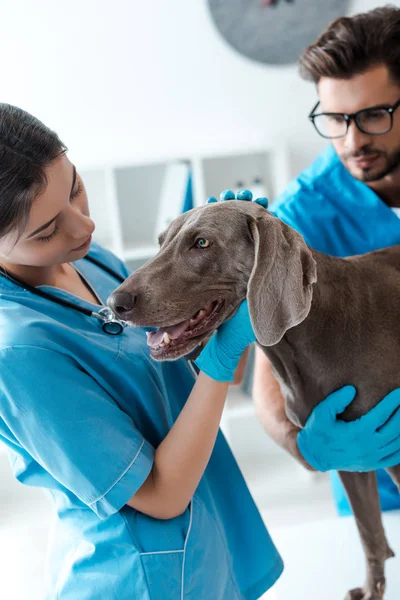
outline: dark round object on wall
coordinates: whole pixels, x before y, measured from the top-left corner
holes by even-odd
[[[272,65],[282,65],[295,63],[305,47],[312,43],[334,18],[347,15],[349,0],[208,0],[209,8],[214,22],[219,32],[232,47],[243,55],[255,61]]]

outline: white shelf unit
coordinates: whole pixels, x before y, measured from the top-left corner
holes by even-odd
[[[270,162],[271,158],[267,152],[255,152],[250,154],[242,154],[213,157],[205,157],[201,162],[202,167],[205,196],[208,197],[212,195],[218,197],[219,193],[225,189],[230,189],[234,191],[241,189],[249,189],[253,191],[254,186],[260,187],[257,181],[261,182],[264,189],[262,194],[268,197],[272,184],[270,172]]]
[[[221,191],[227,189],[247,188],[262,191],[271,199],[278,193],[289,180],[288,157],[286,149],[257,147],[245,149],[222,149],[218,153],[177,157],[163,157],[151,162],[142,163],[134,161],[130,164],[116,164],[89,166],[77,165],[86,187],[88,194],[91,213],[96,224],[94,238],[126,261],[133,270],[155,255],[157,251],[156,232],[157,218],[161,209],[160,201],[167,170],[171,165],[184,162],[191,169],[192,177],[194,206],[201,206],[209,196],[214,195],[218,198]],[[170,210],[171,218],[178,216],[184,199],[179,197]]]
[[[222,190],[244,188],[261,190],[271,200],[284,189],[290,179],[289,158],[285,148],[255,147],[243,149],[221,148],[219,153],[173,157],[164,157],[145,163],[134,161],[130,164],[118,164],[83,168],[77,165],[86,187],[93,218],[96,224],[95,239],[121,257],[132,271],[138,268],[154,257],[158,250],[156,230],[160,210],[166,210],[160,205],[167,168],[174,163],[187,164],[192,172],[193,206],[201,206],[210,195],[218,197]],[[248,385],[239,390],[232,390],[224,412],[222,427],[229,439],[236,424],[240,427],[242,421],[254,416],[253,404],[248,394]],[[175,203],[168,212],[171,218],[180,215],[183,198],[176,200],[171,196],[171,202]]]

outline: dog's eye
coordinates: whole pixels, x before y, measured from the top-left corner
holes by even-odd
[[[210,241],[203,238],[197,238],[195,246],[201,249],[202,249],[206,248],[210,246]]]

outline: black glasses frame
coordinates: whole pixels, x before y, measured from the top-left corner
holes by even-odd
[[[338,113],[332,112],[314,113],[321,101],[318,101],[309,114],[308,118],[312,123],[315,129],[320,136],[329,139],[338,139],[346,136],[351,122],[353,119],[360,132],[369,135],[382,135],[389,132],[393,126],[393,114],[400,105],[400,98],[393,106],[383,105],[378,105],[362,109],[354,113]],[[386,110],[390,117],[390,127],[383,132],[373,133],[367,131],[360,125],[359,119],[359,115],[372,110]],[[335,136],[327,136],[322,134],[318,129],[314,121],[315,118],[322,115],[333,116],[339,116],[343,117],[346,123],[346,131],[343,135]]]

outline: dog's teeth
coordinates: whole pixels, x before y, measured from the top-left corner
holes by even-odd
[[[199,312],[199,317],[201,318],[205,318],[203,317],[207,314],[205,310],[201,309]]]
[[[166,332],[165,331],[163,337],[163,341],[165,344],[169,344],[170,342],[170,338],[168,333]]]
[[[191,319],[190,320],[190,325],[192,325],[197,321],[195,320],[197,319],[193,318]]]

